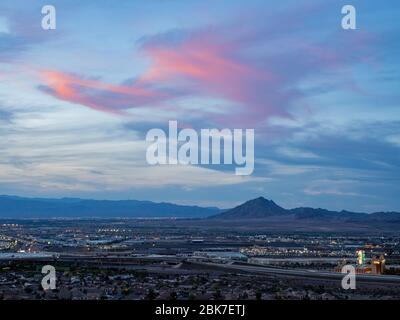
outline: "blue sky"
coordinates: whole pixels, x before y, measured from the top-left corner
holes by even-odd
[[[400,171],[399,44],[398,1],[350,1],[357,8],[357,30],[341,29],[341,9],[346,1],[239,1],[111,1],[5,1],[0,6],[0,193],[44,197],[86,197],[102,199],[139,199],[227,207],[261,195],[274,200],[284,207],[308,206],[363,211],[400,210]],[[165,127],[170,119],[194,128],[255,128],[255,172],[249,177],[240,177],[224,166],[150,166],[145,162],[146,146],[144,138],[149,128]],[[57,12],[57,30],[41,30],[41,7],[48,4],[55,5]]]

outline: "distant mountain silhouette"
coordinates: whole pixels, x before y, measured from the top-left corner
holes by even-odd
[[[210,219],[233,220],[266,219],[273,217],[290,217],[296,220],[319,220],[323,221],[336,220],[340,220],[348,222],[366,221],[393,222],[400,222],[400,213],[396,212],[379,212],[370,214],[364,213],[345,211],[331,211],[319,208],[317,209],[307,207],[303,207],[292,209],[284,209],[271,200],[265,199],[264,197],[260,197],[246,202],[236,207],[210,217]]]
[[[289,211],[284,209],[276,204],[271,200],[268,200],[263,197],[260,197],[253,200],[248,201],[232,209],[225,211],[213,218],[228,219],[244,219],[263,218],[275,215],[284,215],[289,213]]]
[[[127,218],[151,218],[162,217],[193,218],[206,217],[220,212],[219,208],[206,208],[195,206],[186,206],[167,203],[156,203],[148,201],[126,200],[117,201],[103,200],[90,200],[75,198],[49,199],[37,198],[27,198],[12,196],[0,196],[0,218],[84,218],[89,218],[93,217],[104,218],[122,217]]]
[[[0,196],[0,218],[206,218],[207,222],[216,220],[226,222],[237,221],[244,225],[259,224],[257,220],[266,220],[260,225],[276,225],[278,229],[284,226],[304,225],[304,230],[317,227],[332,227],[336,224],[336,229],[341,228],[344,222],[351,224],[356,228],[364,224],[371,228],[380,223],[391,225],[391,228],[397,228],[400,223],[400,212],[378,212],[369,214],[346,211],[331,211],[319,208],[315,209],[306,207],[291,209],[282,208],[273,201],[260,197],[246,202],[234,208],[223,211],[217,208],[179,205],[168,203],[157,203],[149,201],[127,200],[114,201],[110,200],[92,200],[76,198],[47,199],[43,198],[28,198],[13,196]],[[241,222],[241,220],[247,221],[247,223]]]

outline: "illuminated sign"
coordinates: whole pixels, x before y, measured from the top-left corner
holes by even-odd
[[[363,265],[365,262],[365,251],[363,250],[358,250],[357,253],[357,260],[359,265]]]

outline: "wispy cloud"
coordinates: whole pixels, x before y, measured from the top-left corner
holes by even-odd
[[[143,107],[157,110],[176,104],[181,98],[196,97],[221,98],[225,100],[229,108],[222,114],[200,112],[209,121],[217,124],[244,125],[259,126],[264,124],[266,119],[273,116],[290,117],[290,110],[295,105],[302,104],[303,109],[308,107],[304,100],[308,93],[299,87],[302,82],[311,78],[321,76],[327,72],[338,71],[356,63],[368,63],[371,59],[369,46],[375,39],[369,34],[361,32],[352,37],[340,33],[330,35],[329,40],[321,40],[317,37],[309,37],[301,41],[292,39],[301,19],[311,19],[316,10],[323,10],[320,5],[302,7],[299,5],[298,16],[293,15],[293,21],[284,28],[275,28],[276,18],[269,23],[262,21],[265,17],[259,14],[248,15],[230,23],[200,28],[196,30],[180,29],[142,38],[138,43],[138,50],[149,60],[150,66],[144,73],[125,81],[120,86],[98,80],[90,80],[86,76],[53,70],[42,70],[43,82],[42,90],[60,99],[82,105],[100,111],[119,114],[126,114],[122,110]],[[330,89],[347,88],[358,90],[357,85],[352,82],[351,74],[344,73],[342,79]],[[260,27],[260,29],[241,27],[246,22]],[[351,55],[341,48],[352,47]],[[185,117],[185,108],[180,108],[181,114]],[[233,27],[238,28],[238,32],[232,32]]]
[[[86,106],[93,109],[100,111],[118,114],[124,114],[122,110],[157,102],[166,97],[162,92],[147,88],[141,85],[136,86],[118,85],[107,83],[94,79],[86,79],[74,74],[69,74],[52,70],[42,70],[40,75],[46,85],[40,87],[42,91],[46,92],[59,99],[70,102]]]

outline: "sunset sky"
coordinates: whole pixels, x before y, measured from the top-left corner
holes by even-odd
[[[138,199],[210,206],[229,207],[258,196],[264,196],[287,208],[307,206],[368,212],[379,211],[400,211],[400,2],[396,0],[380,1],[319,1],[213,0],[106,1],[56,0],[42,1],[2,0],[0,6],[0,194],[42,197],[76,197],[100,199]],[[184,128],[251,128],[255,130],[255,170],[251,176],[236,176],[230,166],[151,166],[146,163],[146,132],[152,128],[167,128],[168,120],[177,120]],[[341,29],[341,7],[350,3],[357,8],[357,30]],[[55,5],[57,12],[57,30],[41,29],[41,7],[48,4]]]

